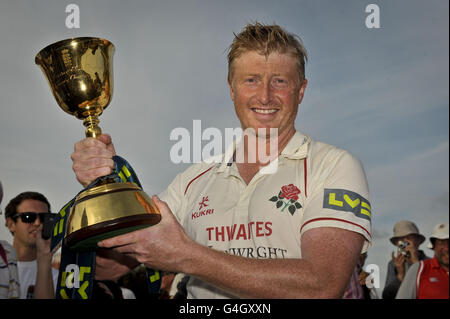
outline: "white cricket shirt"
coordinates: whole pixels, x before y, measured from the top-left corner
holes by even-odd
[[[234,255],[251,258],[301,258],[301,238],[303,233],[310,229],[318,227],[336,227],[360,233],[366,239],[362,252],[367,251],[371,241],[371,214],[369,193],[365,174],[360,161],[346,151],[327,144],[311,140],[311,138],[297,131],[282,152],[277,161],[270,163],[276,167],[276,173],[267,174],[257,173],[247,186],[240,176],[236,164],[232,162],[232,157],[224,159],[222,163],[202,163],[196,164],[179,174],[160,196],[168,205],[190,238],[205,246]],[[219,289],[192,276],[188,283],[188,298],[236,298]]]

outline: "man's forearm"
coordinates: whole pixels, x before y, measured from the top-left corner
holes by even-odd
[[[34,299],[53,299],[54,297],[53,277],[51,269],[51,258],[47,256],[45,257],[38,258],[37,265],[37,274],[34,295]]]
[[[325,280],[323,275],[308,261],[301,259],[252,259],[231,255],[196,244],[191,254],[191,259],[183,265],[184,272],[207,282],[242,298],[341,298],[344,292],[334,288],[340,285],[335,283],[331,275]]]

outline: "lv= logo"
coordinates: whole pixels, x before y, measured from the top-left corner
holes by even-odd
[[[337,210],[342,211],[352,212],[355,216],[366,219],[371,220],[371,207],[369,201],[357,193],[342,189],[324,189],[324,198],[323,207]]]

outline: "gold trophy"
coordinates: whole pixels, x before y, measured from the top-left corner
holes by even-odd
[[[50,45],[41,50],[35,57],[35,63],[40,66],[47,79],[56,101],[64,111],[83,120],[86,136],[95,138],[101,134],[98,118],[110,103],[113,90],[112,58],[114,51],[114,45],[106,39],[87,37],[82,37],[63,40]],[[149,196],[139,187],[132,183],[118,183],[111,179],[106,179],[79,194],[76,198],[69,215],[64,238],[66,244],[71,250],[79,251],[96,248],[97,244],[101,240],[156,224],[160,221],[161,217],[157,208]]]

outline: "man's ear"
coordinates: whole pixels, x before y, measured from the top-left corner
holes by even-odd
[[[16,224],[12,218],[8,217],[6,219],[5,225],[10,231],[10,232],[14,234],[15,230],[15,228]]]
[[[298,103],[299,104],[301,103],[306,89],[307,85],[308,82],[306,78],[303,81],[303,82],[299,90]]]

